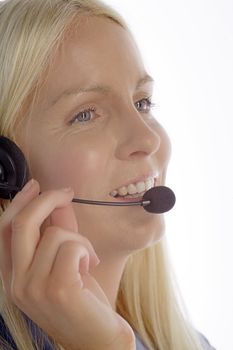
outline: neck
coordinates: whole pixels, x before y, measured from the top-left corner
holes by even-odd
[[[121,279],[127,259],[127,257],[125,257],[120,259],[120,258],[116,259],[110,258],[105,260],[101,259],[100,263],[94,268],[89,271],[90,275],[95,279],[107,298],[110,305],[115,312],[116,310],[116,303],[118,291]]]

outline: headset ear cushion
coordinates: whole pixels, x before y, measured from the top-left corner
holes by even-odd
[[[22,152],[16,144],[8,138],[4,137],[5,136],[0,136],[0,198],[5,199],[12,199],[17,193],[17,192],[21,190],[28,180],[28,168],[26,160]]]

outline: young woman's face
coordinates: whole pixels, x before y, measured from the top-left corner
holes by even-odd
[[[27,134],[22,137],[20,145],[27,156],[31,171],[31,176],[38,180],[42,190],[71,186],[78,198],[109,201],[116,200],[109,194],[114,190],[129,184],[145,180],[149,177],[157,177],[156,185],[164,184],[166,169],[170,155],[170,142],[165,131],[149,110],[149,105],[146,99],[152,95],[152,83],[149,79],[137,48],[130,34],[117,24],[103,18],[93,17],[82,21],[77,32],[67,38],[55,57],[54,63],[45,80],[39,96]],[[160,239],[164,230],[163,215],[150,214],[141,207],[113,207],[73,204],[79,227],[79,232],[91,241],[99,256],[126,253],[146,247]]]

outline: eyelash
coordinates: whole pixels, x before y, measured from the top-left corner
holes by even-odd
[[[74,116],[69,123],[70,124],[72,125],[77,120],[80,115],[82,116],[84,113],[89,112],[96,112],[96,108],[91,106],[81,111]],[[143,101],[146,101],[147,105],[147,109],[146,111],[142,111],[142,113],[146,113],[146,114],[150,113],[151,109],[157,105],[151,101],[151,97],[147,98],[144,98],[136,102],[135,104],[139,103]],[[87,123],[92,120],[84,120],[80,121],[79,119],[79,123]]]

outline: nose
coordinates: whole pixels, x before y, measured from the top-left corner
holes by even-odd
[[[116,150],[116,154],[117,158],[123,160],[135,158],[139,157],[143,157],[151,155],[155,153],[159,150],[161,142],[161,137],[159,133],[159,127],[156,128],[156,120],[151,117],[138,112],[134,107],[133,111],[128,111],[126,116],[124,111],[123,117],[120,123],[118,122],[119,129],[118,134],[118,145]]]

